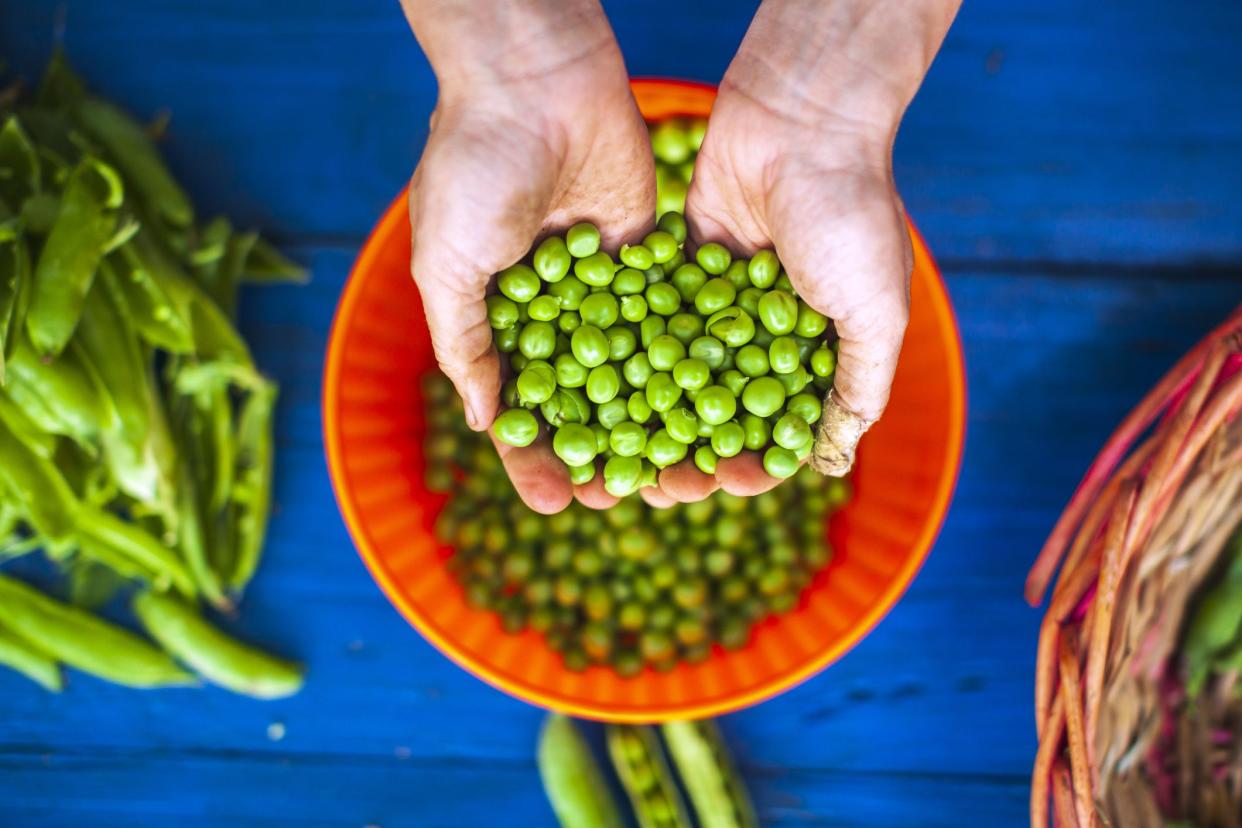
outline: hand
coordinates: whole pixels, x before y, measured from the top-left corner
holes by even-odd
[[[588,219],[603,230],[603,244],[614,249],[649,230],[654,217],[654,168],[646,128],[636,107],[619,54],[610,33],[595,44],[581,41],[568,61],[511,78],[488,78],[486,82],[443,84],[428,141],[410,185],[410,210],[413,233],[412,272],[421,292],[437,360],[462,397],[470,426],[478,431],[490,426],[498,411],[500,371],[483,300],[493,274],[521,259],[543,234]],[[601,509],[617,501],[603,490],[602,475],[576,490],[546,437],[521,450],[494,441],[519,495],[534,510],[551,514],[564,508],[575,494],[585,503]]]

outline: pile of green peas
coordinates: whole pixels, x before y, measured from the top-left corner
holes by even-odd
[[[649,131],[655,162],[657,197],[657,215],[669,212],[684,212],[688,189],[697,155],[706,133],[707,121],[703,118],[668,118],[649,124]]]
[[[594,664],[609,665],[622,676],[633,676],[648,666],[659,671],[708,658],[714,646],[737,649],[748,642],[753,626],[768,615],[789,611],[832,554],[825,532],[825,517],[848,500],[849,483],[802,469],[792,483],[749,499],[718,492],[701,502],[656,510],[637,497],[629,497],[603,512],[574,503],[557,515],[543,516],[526,507],[512,487],[489,440],[466,427],[457,396],[445,378],[434,374],[424,383],[426,483],[429,489],[451,495],[434,524],[438,539],[456,550],[448,563],[473,607],[498,612],[504,630],[514,634],[530,629],[542,634],[571,670],[582,670]]]
[[[657,471],[691,456],[700,470],[713,475],[719,458],[736,456],[743,450],[762,451],[765,471],[779,479],[791,476],[811,452],[823,394],[831,386],[836,364],[835,344],[828,343],[828,319],[799,299],[773,251],[763,250],[750,259],[736,259],[719,243],[702,244],[689,262],[683,248],[687,230],[682,214],[669,212],[639,245],[622,245],[618,262],[600,248],[600,233],[593,224],[580,223],[538,245],[528,263],[517,263],[497,275],[498,293],[487,297],[488,316],[497,349],[506,356],[512,376],[502,387],[504,410],[495,421],[494,435],[511,446],[529,446],[545,426],[552,432],[552,449],[565,463],[575,484],[591,481],[602,458],[605,489],[621,498],[655,482]]]

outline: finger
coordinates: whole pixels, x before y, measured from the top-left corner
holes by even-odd
[[[659,477],[660,490],[674,500],[681,503],[689,503],[702,500],[711,495],[718,487],[716,479],[698,469],[691,460],[685,460],[661,471]]]
[[[606,492],[602,473],[597,471],[596,475],[588,482],[574,486],[574,496],[584,505],[593,509],[602,510],[610,508],[619,502],[619,498]]]
[[[420,219],[419,190],[411,189],[412,252],[411,270],[420,292],[432,344],[440,368],[453,383],[463,401],[468,425],[477,432],[489,426],[497,413],[500,384],[499,361],[492,343],[492,331],[487,319],[484,295],[489,273],[471,269],[470,257],[453,255],[451,245],[444,245],[438,222]]]
[[[543,435],[534,443],[524,448],[512,447],[497,440],[493,435],[492,439],[508,475],[520,497],[532,510],[544,514],[554,514],[564,509],[573,499],[574,489],[565,466],[553,452],[547,437]]]
[[[769,475],[764,471],[760,453],[747,451],[730,458],[723,458],[718,461],[716,471],[716,478],[722,489],[730,494],[746,497],[754,496],[775,488],[782,480]]]
[[[648,486],[640,489],[639,494],[648,505],[658,509],[663,509],[676,505],[677,501],[656,486]]]

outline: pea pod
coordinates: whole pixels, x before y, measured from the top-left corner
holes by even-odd
[[[123,184],[114,170],[96,159],[87,157],[78,163],[66,184],[59,213],[38,258],[26,321],[26,326],[33,344],[41,355],[57,355],[63,350],[77,326],[87,294],[92,285],[101,260],[117,228],[117,211],[124,198]]]
[[[119,108],[99,99],[82,95],[71,108],[73,121],[103,149],[149,212],[176,228],[187,228],[194,220],[194,211],[189,198],[170,173],[144,129]]]
[[[301,668],[287,661],[273,657],[229,637],[203,619],[193,606],[170,594],[144,590],[133,601],[134,612],[148,633],[179,660],[191,667],[208,681],[237,693],[264,699],[282,698],[296,693],[302,687],[303,675]]]
[[[614,766],[630,800],[640,828],[689,828],[691,823],[671,772],[653,730],[645,726],[609,725],[606,732],[609,752]]]
[[[14,434],[5,421],[0,418],[0,488],[13,503],[20,504],[21,513],[40,535],[52,544],[63,545],[72,543],[76,532],[74,518],[77,508],[77,498],[54,465],[46,457],[41,457]]]
[[[14,438],[39,457],[48,460],[52,458],[56,448],[57,440],[55,435],[42,430],[28,415],[22,407],[13,402],[4,391],[0,389],[0,422]]]
[[[231,609],[232,605],[224,594],[217,571],[211,564],[208,552],[206,529],[202,509],[202,500],[187,459],[180,463],[177,492],[178,524],[178,545],[193,578],[206,600],[219,609],[224,610]]]
[[[175,354],[189,354],[195,350],[190,310],[173,297],[165,286],[175,266],[167,265],[152,252],[153,248],[146,244],[146,231],[140,231],[133,241],[112,255],[118,277],[117,286],[139,335],[149,344]]]
[[[552,714],[545,721],[540,735],[538,747],[538,764],[545,791],[562,828],[622,828],[623,823],[619,809],[608,788],[588,744],[571,719],[559,714]]]
[[[57,48],[53,53],[39,86],[36,99],[41,105],[59,109],[72,105],[85,96],[85,86],[67,61],[63,49]]]
[[[143,688],[192,685],[195,679],[174,662],[170,656],[131,632],[102,620],[81,609],[53,600],[23,582],[0,575],[0,624],[21,638],[32,643],[51,657],[69,666],[124,686]]]
[[[28,289],[29,277],[29,257],[24,240],[19,236],[6,240],[0,240],[0,387],[5,384],[7,358],[13,351],[24,318],[20,302],[23,291]]]
[[[59,692],[63,687],[63,679],[56,661],[27,641],[0,626],[0,664],[15,670],[51,692]]]
[[[277,393],[274,385],[267,384],[249,394],[242,406],[237,439],[237,460],[236,483],[233,491],[235,531],[235,543],[233,567],[227,582],[229,588],[240,591],[248,584],[258,565],[270,512],[274,454],[272,424]]]
[[[11,205],[20,205],[30,196],[40,191],[42,182],[41,168],[37,153],[16,115],[10,115],[0,130],[0,196]]]
[[[1210,674],[1215,656],[1226,649],[1242,635],[1242,601],[1238,597],[1242,592],[1242,533],[1238,533],[1230,545],[1232,555],[1227,572],[1200,599],[1187,631],[1183,646],[1183,657],[1187,673],[1187,691],[1191,698],[1197,695]]]
[[[732,763],[718,729],[711,720],[677,721],[665,723],[662,730],[669,752],[692,801],[702,828],[754,828],[758,823],[751,801]]]
[[[245,260],[240,272],[244,281],[255,283],[270,283],[281,282],[304,283],[307,278],[307,270],[284,256],[273,245],[255,235],[250,254]]]
[[[6,368],[6,389],[11,397],[40,427],[49,432],[69,437],[85,447],[97,446],[100,426],[110,420],[110,412],[89,369],[81,363],[79,355],[72,349],[47,362],[36,354],[27,337],[20,334]]]
[[[117,552],[131,559],[170,583],[182,594],[192,596],[196,594],[195,583],[184,563],[173,551],[138,525],[125,520],[107,510],[89,503],[81,503],[77,511],[78,529],[81,535],[97,543],[108,545]]]

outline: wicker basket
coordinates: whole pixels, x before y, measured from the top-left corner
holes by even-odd
[[[1041,629],[1036,682],[1036,724],[1040,742],[1032,776],[1031,826],[1046,828],[1051,813],[1056,825],[1080,828],[1105,825],[1120,828],[1163,828],[1171,797],[1185,809],[1188,796],[1200,825],[1239,826],[1242,779],[1238,730],[1216,736],[1230,750],[1225,773],[1203,771],[1211,757],[1165,757],[1164,750],[1210,725],[1173,712],[1169,684],[1177,682],[1178,649],[1188,605],[1212,572],[1242,514],[1242,374],[1242,308],[1174,366],[1112,436],[1091,467],[1053,531],[1028,577],[1026,593],[1031,604],[1039,604],[1058,565],[1061,570]],[[1199,719],[1224,714],[1224,697],[1219,712],[1202,703],[1193,706]]]

